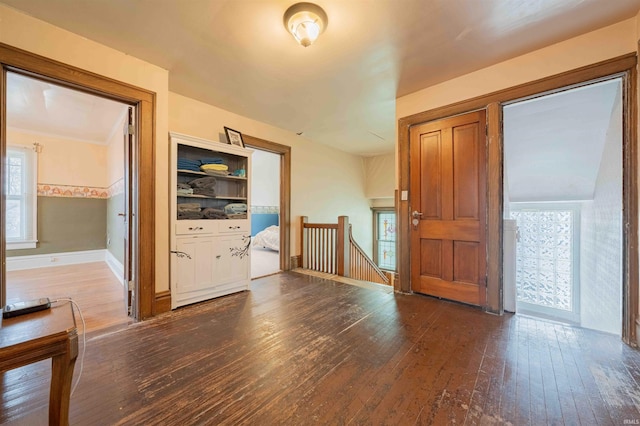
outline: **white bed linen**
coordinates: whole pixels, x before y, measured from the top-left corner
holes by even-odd
[[[261,231],[256,234],[253,239],[253,247],[262,247],[270,249],[275,251],[279,251],[280,244],[279,243],[279,225],[272,225]]]

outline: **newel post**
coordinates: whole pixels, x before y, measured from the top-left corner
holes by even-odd
[[[308,223],[308,216],[301,216],[300,225],[300,231],[301,235],[300,240],[300,249],[301,263],[300,267],[307,269],[308,267],[308,254],[305,253],[305,249],[308,247],[307,234],[305,230],[305,224]]]
[[[349,277],[350,273],[350,261],[349,238],[349,223],[348,216],[338,216],[338,226],[336,248],[337,268],[337,272],[339,276]]]

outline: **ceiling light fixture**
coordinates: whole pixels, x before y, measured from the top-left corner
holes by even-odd
[[[311,45],[325,29],[328,23],[328,19],[324,10],[315,4],[303,2],[292,5],[286,11],[284,15],[284,25],[293,36],[302,46],[307,47]]]

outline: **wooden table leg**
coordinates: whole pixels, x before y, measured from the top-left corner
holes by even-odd
[[[78,352],[78,337],[75,329],[68,337],[65,353],[52,357],[52,370],[49,407],[49,425],[67,426],[69,423],[69,417],[70,397],[74,367]]]

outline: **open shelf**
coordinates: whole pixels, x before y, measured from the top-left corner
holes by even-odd
[[[233,200],[241,200],[245,201],[248,199],[245,197],[221,196],[215,196],[215,197],[196,194],[185,195],[177,194],[178,199],[179,198],[193,198],[208,199],[212,199]]]

